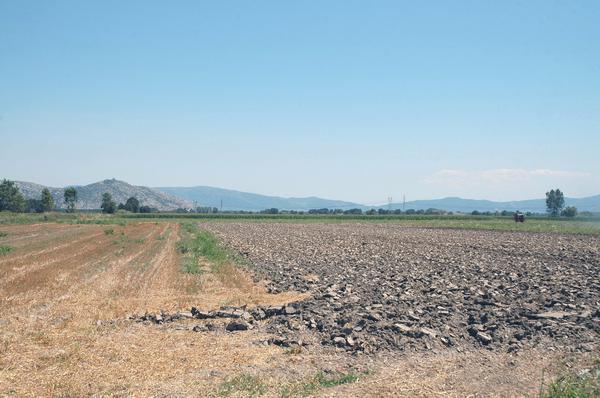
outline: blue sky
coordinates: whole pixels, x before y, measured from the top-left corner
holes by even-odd
[[[547,189],[558,186],[570,196],[600,194],[600,1],[256,1],[189,2],[127,1],[0,1],[0,176],[50,185],[83,184],[114,177],[139,185],[162,186],[208,185],[283,196],[318,196],[372,203],[385,202],[387,197],[417,199],[456,196],[502,200],[542,197]]]

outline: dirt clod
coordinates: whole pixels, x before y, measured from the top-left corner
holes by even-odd
[[[223,242],[246,257],[253,266],[256,280],[269,279],[268,290],[272,292],[290,291],[309,292],[311,297],[295,304],[293,308],[277,307],[255,309],[252,314],[255,320],[271,319],[265,330],[277,333],[293,334],[299,331],[310,331],[319,335],[322,344],[342,347],[351,351],[415,351],[439,348],[481,347],[510,352],[529,346],[569,347],[576,351],[596,349],[600,340],[600,272],[600,237],[589,236],[411,228],[390,224],[335,224],[207,223],[201,226],[218,235]],[[346,338],[350,334],[352,345]]]

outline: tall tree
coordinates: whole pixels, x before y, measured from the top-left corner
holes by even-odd
[[[67,208],[66,212],[73,213],[75,210],[77,199],[77,192],[75,188],[74,187],[70,187],[65,189],[64,194],[64,202]]]
[[[41,200],[41,207],[43,212],[48,212],[53,210],[55,206],[54,200],[50,192],[47,188],[42,189]]]
[[[564,195],[559,189],[553,190],[546,192],[546,199],[547,213],[552,217],[558,217],[561,213],[561,211],[564,207],[565,202],[564,199]]]
[[[140,204],[137,198],[133,197],[131,197],[127,199],[127,200],[124,207],[126,211],[127,210],[134,213],[138,213],[140,210]]]
[[[26,206],[26,202],[24,197],[16,185],[14,181],[3,179],[0,185],[0,211],[4,211],[21,212],[25,211]]]
[[[112,197],[110,193],[106,192],[102,195],[102,199],[101,208],[103,213],[106,213],[111,214],[115,213],[117,207],[116,203],[112,200]]]

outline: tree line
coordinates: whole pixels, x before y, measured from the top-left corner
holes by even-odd
[[[110,214],[114,214],[117,210],[121,210],[128,211],[134,213],[148,213],[157,212],[158,210],[149,206],[141,205],[139,200],[135,197],[129,197],[124,204],[122,203],[117,204],[112,198],[112,194],[105,192],[102,196],[101,209],[103,213]]]
[[[52,211],[57,208],[54,199],[48,188],[44,188],[39,199],[34,198],[26,199],[14,181],[3,179],[0,183],[0,211],[23,212],[35,212],[40,213]],[[432,208],[424,210],[409,209],[405,211],[398,209],[371,209],[364,211],[359,208],[345,210],[339,209],[320,208],[307,210],[307,214],[317,214],[388,215],[452,215],[452,212]],[[140,201],[135,197],[128,198],[125,203],[116,203],[109,192],[102,194],[101,209],[103,213],[112,214],[119,210],[128,211],[134,213],[146,213],[157,212],[157,209],[147,206],[141,205]],[[546,212],[551,217],[567,217],[571,218],[577,216],[578,212],[577,208],[573,206],[566,206],[563,192],[559,189],[552,189],[546,193]],[[71,213],[75,212],[78,195],[76,187],[69,187],[64,190],[63,198],[66,212]],[[305,211],[288,211],[270,208],[258,212],[262,214],[305,214]],[[496,215],[507,216],[512,214],[505,210],[501,212],[485,212],[473,211],[471,215]],[[199,213],[219,213],[218,209],[214,207],[199,207],[191,211]],[[190,212],[184,209],[178,209],[177,212]],[[238,213],[253,213],[251,212],[234,212]]]
[[[46,212],[54,210],[55,206],[54,200],[49,190],[45,187],[42,191],[40,199],[25,199],[24,195],[21,193],[15,182],[4,179],[0,183],[0,211],[23,212]]]

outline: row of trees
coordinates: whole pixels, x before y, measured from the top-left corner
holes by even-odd
[[[105,192],[102,196],[101,208],[103,213],[114,214],[118,210],[123,210],[128,211],[134,213],[148,213],[155,212],[158,210],[147,206],[140,205],[139,201],[136,197],[132,197],[128,198],[125,204],[121,203],[117,204],[112,198],[112,194]]]
[[[0,183],[0,211],[25,212],[34,212],[41,213],[55,210],[56,205],[53,197],[48,188],[44,188],[41,193],[40,199],[31,198],[26,200],[14,181],[3,179]],[[77,193],[75,188],[71,187],[64,190],[64,201],[67,212],[74,212],[77,199]]]
[[[364,211],[359,208],[353,208],[348,210],[323,208],[317,209],[309,209],[308,211],[280,210],[276,208],[270,208],[259,211],[260,214],[297,214],[301,215],[307,213],[313,215],[364,215],[399,215],[403,214],[410,215],[420,215],[424,214],[431,215],[450,215],[454,213],[443,210],[431,208],[425,210],[421,209],[417,210],[413,209],[409,209],[405,211],[398,209],[386,209],[382,208],[376,209],[371,209]]]
[[[277,208],[270,208],[258,211],[234,211],[230,210],[222,211],[215,207],[198,207],[195,209],[188,209],[180,208],[175,211],[177,213],[212,213],[235,214],[279,214],[302,215],[306,214],[317,215],[395,215],[453,215],[454,212],[434,208],[422,209],[408,209],[404,211],[400,209],[387,209],[383,208],[363,210],[359,208],[354,208],[346,210],[338,209],[321,208],[317,209],[309,209],[308,211],[286,210],[281,210]],[[470,214],[476,216],[512,216],[515,212],[511,210],[493,211],[483,211],[473,210]],[[559,210],[557,214],[564,217],[574,217],[579,214],[576,208],[567,206]],[[525,216],[542,215],[539,213],[525,212]],[[582,215],[591,215],[594,213],[588,212],[581,212]],[[553,217],[553,213],[548,213]]]
[[[198,213],[208,214],[213,213],[219,213],[219,209],[216,207],[204,206],[200,206],[195,209],[195,212]]]
[[[15,182],[4,179],[0,183],[0,211],[25,212],[47,212],[55,209],[55,203],[51,193],[46,187],[42,190],[40,199],[25,199]],[[118,210],[123,210],[135,213],[148,213],[158,211],[148,206],[142,206],[137,198],[131,197],[124,203],[116,204],[110,193],[106,192],[102,195],[101,209],[103,213],[113,214]],[[574,217],[579,213],[574,206],[565,206],[564,193],[558,189],[552,189],[546,193],[546,205],[548,215],[552,217],[562,216],[567,217]],[[453,214],[443,210],[435,209],[419,210],[409,209],[404,212],[399,209],[391,210],[382,209],[369,209],[363,213],[369,215],[408,214]],[[77,190],[72,186],[64,190],[64,203],[67,212],[71,213],[75,211],[78,198]],[[309,210],[307,214],[363,214],[361,209],[357,208],[347,210],[322,208]],[[218,213],[219,209],[212,207],[198,207],[195,212],[202,213]],[[263,214],[278,214],[284,212],[276,208],[269,208],[259,212]],[[497,213],[472,211],[472,215],[497,215]],[[289,214],[303,214],[305,212],[285,211]],[[509,215],[508,211],[503,211],[499,215]]]
[[[41,199],[26,199],[26,205],[25,212],[31,212],[42,213],[52,211],[55,209],[55,205],[54,200],[50,192],[47,188],[44,188],[41,193]]]
[[[0,211],[25,212],[46,212],[54,210],[55,206],[54,200],[49,190],[45,187],[42,191],[40,199],[26,199],[20,191],[15,182],[4,179],[0,183]]]

